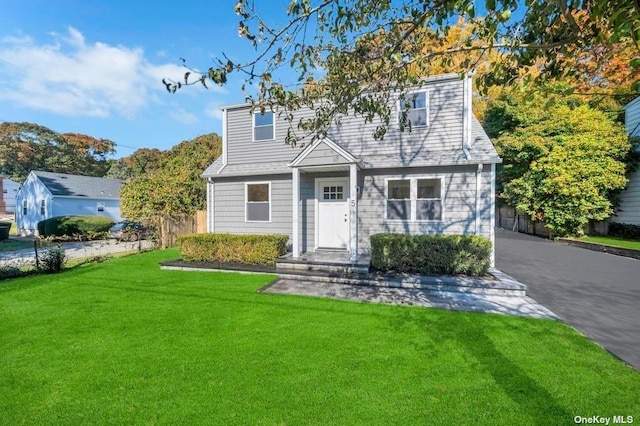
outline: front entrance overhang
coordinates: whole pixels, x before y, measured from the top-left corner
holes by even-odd
[[[357,209],[358,199],[358,171],[360,167],[361,161],[327,138],[315,142],[309,146],[289,164],[292,170],[292,256],[296,258],[300,257],[301,207],[300,184],[300,173],[324,173],[329,174],[333,172],[337,173],[349,171],[349,197],[348,201],[349,209],[349,257],[353,263],[357,261],[358,245],[358,225]],[[316,194],[316,204],[318,203]]]

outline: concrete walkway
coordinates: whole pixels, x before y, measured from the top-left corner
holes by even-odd
[[[468,294],[448,292],[434,292],[415,289],[380,287],[314,282],[307,282],[299,280],[280,279],[260,291],[267,293],[290,294],[343,299],[374,303],[382,303],[440,308],[452,310],[483,312],[515,315],[536,318],[557,318],[552,312],[532,299],[525,296],[521,297],[490,295]]]
[[[576,328],[612,353],[640,370],[640,260],[599,252],[514,232],[498,229],[496,233],[496,263],[498,268],[527,285],[527,294],[552,310],[563,320]]]

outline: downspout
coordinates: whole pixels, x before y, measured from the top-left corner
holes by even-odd
[[[478,164],[476,174],[476,194],[475,217],[475,234],[480,236],[480,218],[481,208],[480,204],[481,196],[481,182],[482,184],[481,177],[483,168],[483,164]]]
[[[491,267],[495,267],[495,210],[496,204],[495,206],[496,168],[496,164],[492,162],[491,167],[491,188],[490,201],[491,199],[490,208],[491,219],[490,228],[490,238],[492,245],[492,249],[490,263]]]

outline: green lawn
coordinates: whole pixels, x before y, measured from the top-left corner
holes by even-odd
[[[585,236],[580,238],[580,241],[582,241],[594,243],[623,248],[640,250],[640,241],[629,240],[621,238],[616,237],[602,236]]]
[[[632,415],[640,420],[640,374],[565,325],[549,320],[534,320],[514,317],[255,293],[273,276],[206,272],[160,271],[157,262],[179,256],[171,250],[151,252],[79,267],[58,275],[34,276],[0,283],[0,424],[262,424],[266,425],[331,424],[488,424],[573,424],[574,416]]]

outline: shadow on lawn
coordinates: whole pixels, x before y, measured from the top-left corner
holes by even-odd
[[[457,316],[455,322],[448,315],[442,316],[418,315],[413,312],[406,311],[395,318],[393,326],[401,326],[400,322],[407,322],[424,330],[430,330],[431,346],[422,349],[433,350],[444,345],[445,341],[454,341],[456,345],[464,349],[467,354],[475,359],[481,367],[486,371],[509,398],[519,406],[521,412],[528,414],[536,424],[548,424],[549,419],[556,418],[572,419],[573,415],[560,405],[554,396],[541,386],[518,365],[505,356],[494,344],[491,338],[487,336],[486,330],[492,327],[492,321],[481,321],[479,315],[484,319],[491,320],[492,315],[480,313],[470,313],[464,316]]]

